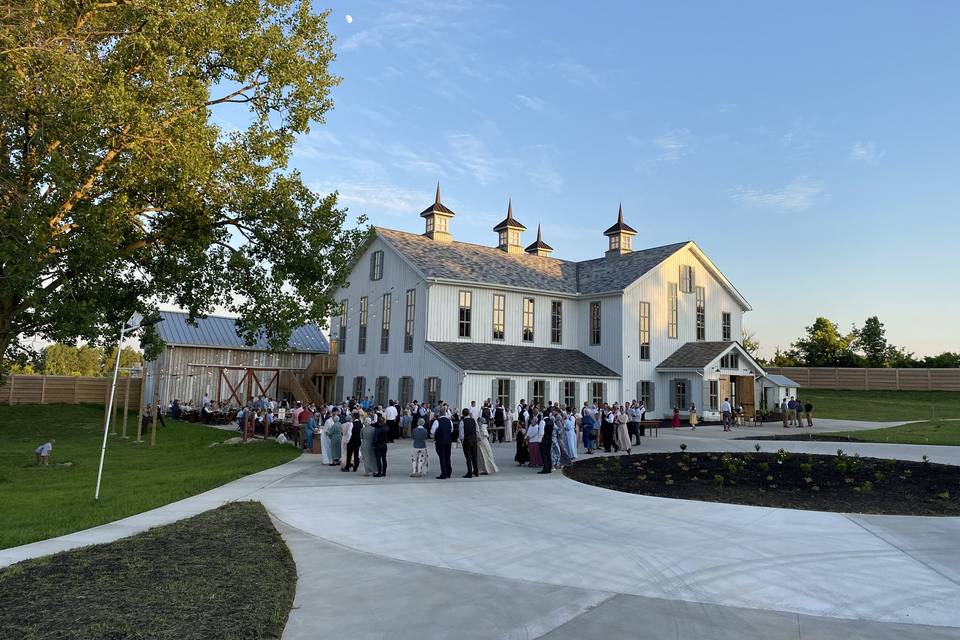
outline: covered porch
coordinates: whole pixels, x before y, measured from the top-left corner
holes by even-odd
[[[735,411],[740,407],[742,417],[753,418],[759,408],[755,381],[766,374],[757,361],[737,342],[701,342],[687,342],[657,366],[656,370],[669,390],[669,404],[664,413],[669,416],[676,406],[685,420],[689,416],[690,407],[695,404],[700,418],[706,420],[720,420],[722,403],[727,398]]]

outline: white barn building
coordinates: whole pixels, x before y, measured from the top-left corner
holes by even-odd
[[[454,240],[450,225],[455,213],[441,203],[439,186],[435,202],[420,214],[426,222],[423,235],[378,228],[355,262],[347,285],[337,291],[340,313],[331,319],[331,337],[337,344],[336,398],[371,396],[376,403],[443,400],[458,408],[490,398],[512,406],[521,400],[582,406],[583,402],[644,400],[650,416],[668,416],[676,404],[684,414],[693,402],[703,416],[716,418],[724,396],[754,412],[756,379],[765,372],[738,342],[743,314],[751,306],[692,240],[636,251],[631,245],[636,232],[623,221],[622,211],[606,233],[608,249],[603,257],[578,263],[554,258],[538,227],[536,242],[524,248],[520,236],[525,229],[508,206],[507,218],[495,227],[498,246],[487,246]]]

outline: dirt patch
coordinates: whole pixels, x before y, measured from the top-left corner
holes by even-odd
[[[567,476],[580,482],[623,492],[674,498],[739,504],[851,513],[939,516],[960,516],[960,467],[922,462],[910,462],[853,456],[840,452],[836,455],[791,454],[782,450],[776,453],[735,454],[716,452],[641,454],[595,458],[579,462],[563,470]]]

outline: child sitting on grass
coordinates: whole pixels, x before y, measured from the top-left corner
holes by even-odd
[[[49,437],[43,444],[38,447],[35,451],[37,459],[37,464],[47,466],[49,463],[49,457],[53,447],[55,440]]]

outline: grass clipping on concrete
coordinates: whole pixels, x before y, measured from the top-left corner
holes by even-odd
[[[233,503],[170,525],[160,527],[112,543],[93,546],[22,562],[0,571],[0,638],[35,639],[108,640],[126,638],[173,639],[254,639],[280,638],[293,602],[297,572],[292,556],[261,504],[253,502]]]

